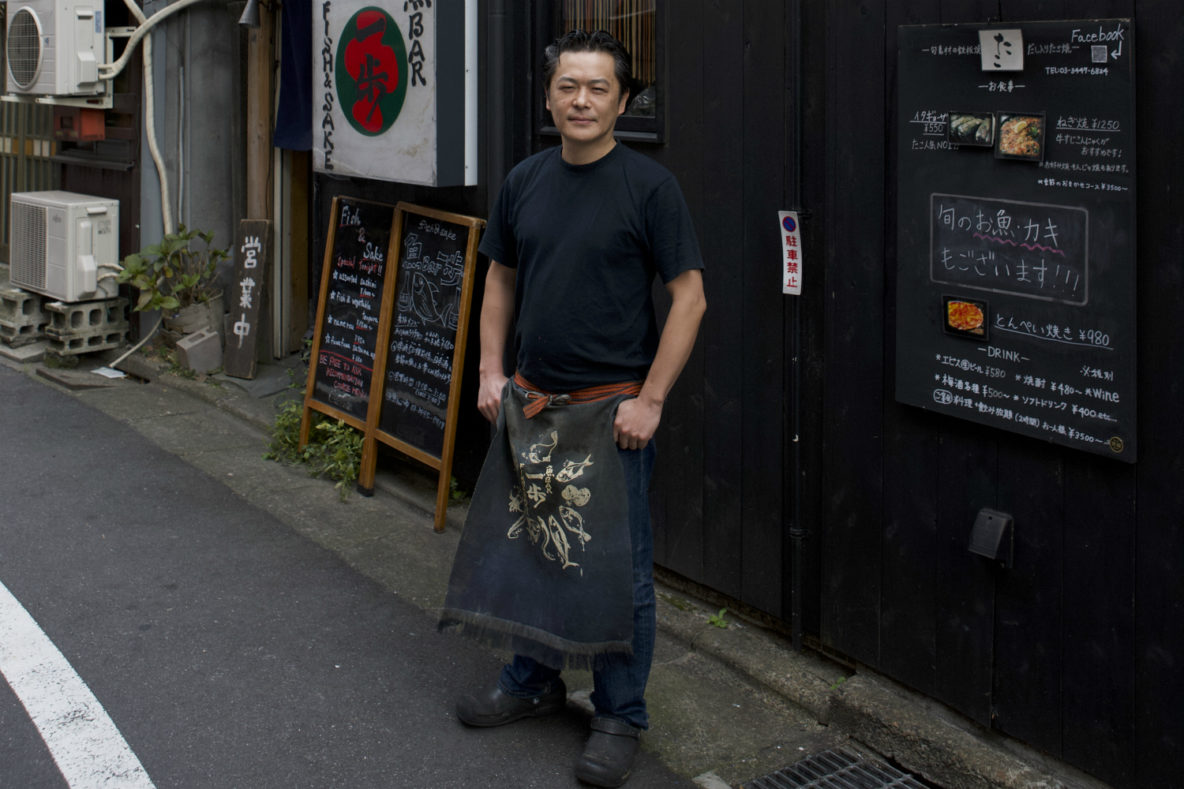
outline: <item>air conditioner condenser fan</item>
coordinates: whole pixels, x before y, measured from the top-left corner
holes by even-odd
[[[8,28],[6,47],[9,67],[13,80],[23,89],[28,89],[36,81],[42,62],[41,26],[35,13],[30,8],[22,7],[15,13]]]

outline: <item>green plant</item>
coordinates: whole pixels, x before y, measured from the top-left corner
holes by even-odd
[[[176,363],[175,358],[170,360],[169,372],[175,376],[189,380],[196,380],[199,376],[193,369],[182,367]]]
[[[212,245],[214,233],[187,229],[183,224],[177,232],[165,234],[160,243],[147,246],[139,252],[128,255],[121,263],[122,269],[117,277],[118,282],[130,284],[140,291],[134,310],[138,311],[153,310],[173,311],[207,301],[219,293],[216,284],[217,264],[229,257],[227,250],[217,248]]]
[[[728,629],[729,624],[725,618],[727,612],[727,608],[721,608],[718,613],[708,617],[709,624],[722,629]]]
[[[291,401],[278,410],[272,431],[272,438],[264,458],[285,463],[306,465],[311,476],[333,478],[341,500],[347,498],[358,477],[362,451],[363,435],[340,419],[331,419],[317,412],[311,412],[309,439],[303,449],[298,444],[303,411],[302,403]]]

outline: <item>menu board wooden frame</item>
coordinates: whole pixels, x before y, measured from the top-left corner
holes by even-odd
[[[394,205],[338,196],[332,202],[299,439],[301,448],[308,442],[313,411],[337,418],[363,433],[363,448],[357,488],[364,496],[373,494],[379,441],[439,472],[433,528],[443,531],[451,484],[451,473],[478,242],[484,220],[403,202]],[[428,391],[427,407],[407,402],[417,416],[426,415],[429,433],[403,431],[389,412],[384,419],[384,402],[410,380],[417,392]],[[402,371],[391,369],[393,347],[395,364],[418,364],[446,386],[447,391],[431,391],[430,383],[416,380]],[[424,317],[440,324],[443,333],[416,325],[400,332]],[[400,290],[401,274],[407,274],[408,286]]]
[[[482,219],[401,202],[396,205],[388,255],[388,272],[384,287],[376,353],[358,487],[365,495],[373,492],[378,445],[382,443],[438,471],[434,529],[443,532],[451,485],[451,473],[475,267]],[[426,446],[401,431],[396,420],[384,419],[384,408],[403,406],[427,414],[427,409],[398,397],[400,374],[392,370],[392,363],[422,360],[421,367],[433,367],[437,376],[447,372],[447,397],[434,396],[435,406],[442,406],[443,418],[433,413],[428,418],[436,425],[443,422],[439,445]],[[398,333],[404,322],[415,322],[426,314],[445,328],[445,336],[413,326],[408,334]],[[450,240],[452,251],[432,253],[432,235]],[[453,344],[449,358],[447,344]]]

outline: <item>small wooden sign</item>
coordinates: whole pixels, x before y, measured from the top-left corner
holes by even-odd
[[[235,272],[227,306],[232,319],[230,336],[226,339],[223,368],[228,376],[245,379],[255,379],[259,341],[259,319],[264,313],[262,309],[267,280],[270,243],[270,222],[266,220],[241,220],[237,239]]]
[[[383,300],[385,308],[378,333],[384,340],[376,354],[375,368],[383,373],[373,378],[359,486],[364,493],[373,489],[378,441],[439,471],[434,529],[442,532],[450,490],[452,462],[477,248],[483,220],[400,202],[396,208],[390,252],[396,271],[388,279]]]

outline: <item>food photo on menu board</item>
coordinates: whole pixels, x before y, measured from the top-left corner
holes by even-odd
[[[994,114],[989,112],[960,112],[950,111],[948,115],[947,135],[950,142],[960,145],[966,145],[984,147],[992,147],[994,143]]]
[[[944,328],[946,333],[955,336],[965,337],[980,341],[988,339],[988,303],[982,300],[948,296],[944,296],[945,320]]]
[[[1044,132],[1045,126],[1043,113],[1000,113],[998,117],[999,125],[998,142],[994,152],[998,158],[1027,160],[1040,162],[1043,158],[1044,146]]]

